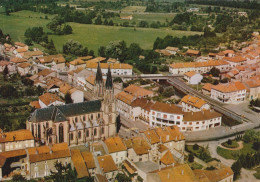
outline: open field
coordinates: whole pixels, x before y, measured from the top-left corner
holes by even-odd
[[[69,23],[73,29],[73,34],[69,35],[64,35],[60,36],[56,35],[49,35],[49,38],[53,39],[55,45],[58,50],[62,50],[62,45],[69,39],[77,40],[82,44],[90,49],[92,49],[97,53],[98,48],[101,46],[105,46],[111,41],[122,40],[126,41],[128,45],[134,42],[138,43],[142,48],[147,49],[151,49],[156,38],[157,37],[164,37],[169,34],[170,35],[179,37],[191,35],[200,34],[199,32],[184,31],[172,30],[169,28],[158,29],[146,28],[136,28],[136,30],[132,27],[103,26],[101,25],[91,25],[75,23]],[[24,33],[27,28],[35,26],[40,26],[44,27],[44,30],[47,31],[46,25],[50,20],[44,19],[45,15],[43,14],[27,11],[20,11],[22,12],[12,13],[11,16],[0,15],[0,27],[5,33],[9,33],[15,41],[25,41]],[[53,16],[48,15],[49,19]]]
[[[123,12],[145,12],[146,8],[146,6],[128,6],[126,7],[120,10]]]

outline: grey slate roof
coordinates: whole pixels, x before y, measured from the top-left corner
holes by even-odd
[[[57,106],[53,106],[35,110],[28,119],[29,121],[34,122],[38,122],[51,120],[55,122],[59,122],[67,120],[66,118],[72,116],[80,115],[95,112],[99,112],[101,109],[101,101],[99,100],[95,100],[93,101],[83,102],[79,103],[75,103]]]
[[[97,71],[96,74],[96,78],[95,83],[100,83],[98,84],[103,83],[102,72],[100,67],[100,63],[98,63]]]

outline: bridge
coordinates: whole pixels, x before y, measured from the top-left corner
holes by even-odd
[[[183,77],[183,75],[175,74],[166,75],[160,74],[142,74],[140,75],[119,75],[119,77],[121,77],[123,79],[143,79],[158,80],[167,80],[171,78],[179,77]],[[115,77],[117,76],[112,76]]]

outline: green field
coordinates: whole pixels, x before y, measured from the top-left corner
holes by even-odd
[[[124,40],[128,44],[135,42],[139,44],[142,48],[147,49],[151,49],[156,38],[157,37],[164,37],[169,34],[170,35],[179,37],[198,34],[198,32],[184,31],[172,30],[169,28],[160,29],[144,28],[136,28],[136,30],[132,27],[103,26],[101,25],[90,25],[74,23],[70,23],[73,29],[73,34],[60,36],[56,35],[50,35],[49,37],[53,40],[55,45],[58,50],[62,50],[62,45],[69,39],[77,40],[82,44],[90,49],[92,49],[97,53],[98,48],[101,46],[105,46],[111,41],[120,40]],[[38,26],[43,26],[45,31],[49,31],[48,30],[45,25],[51,20],[44,20],[45,14],[41,14],[33,12],[25,11],[20,11],[22,12],[12,13],[11,16],[0,15],[0,27],[5,33],[9,33],[15,41],[24,41],[25,38],[24,35],[25,30],[29,27]],[[48,15],[49,19],[53,16]]]
[[[128,6],[126,7],[120,10],[123,12],[145,12],[146,8],[146,6]]]

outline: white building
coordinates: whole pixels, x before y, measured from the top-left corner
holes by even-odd
[[[99,63],[101,68],[102,73],[107,76],[109,64],[110,66],[112,76],[117,77],[115,76],[126,75],[132,75],[132,72],[133,66],[129,65],[130,64],[116,63],[112,64],[104,63]],[[90,62],[89,61],[86,65],[86,69],[96,72],[97,72],[98,63]]]
[[[197,73],[194,71],[189,71],[191,72],[186,72],[184,75],[184,79],[186,79],[188,83],[188,84],[195,85],[200,83],[203,78],[203,76],[198,73]]]
[[[187,72],[194,71],[201,74],[204,73],[208,72],[214,67],[219,69],[221,73],[222,72],[226,72],[230,70],[230,64],[227,62],[222,60],[218,60],[214,61],[215,60],[209,60],[211,61],[199,62],[183,62],[171,64],[169,67],[169,72],[172,74],[178,74],[182,75],[186,73]]]
[[[221,102],[226,103],[235,103],[240,102],[245,100],[247,92],[246,88],[244,84],[238,81],[234,81],[236,82],[233,82],[225,84],[221,84],[213,86],[212,85],[211,92],[211,98],[212,98]]]
[[[48,93],[46,93],[40,96],[39,97],[39,103],[42,109],[43,108],[48,107],[48,106],[61,105],[65,105],[65,102],[60,99],[56,94]]]

